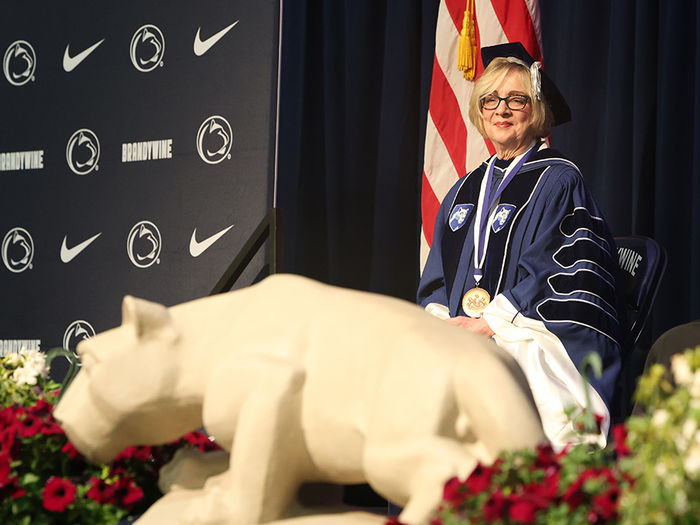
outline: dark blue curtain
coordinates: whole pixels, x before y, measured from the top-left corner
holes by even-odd
[[[280,163],[278,202],[285,216],[285,269],[331,283],[413,299],[418,277],[419,208],[425,122],[427,110],[438,0],[300,0],[284,4]],[[545,66],[571,104],[573,121],[555,130],[552,144],[577,162],[616,235],[641,234],[656,238],[669,252],[669,267],[654,309],[650,339],[668,327],[700,317],[700,124],[700,58],[698,36],[700,9],[694,1],[659,2],[626,0],[576,2],[541,0]]]
[[[284,217],[284,269],[331,283],[413,299],[418,276],[419,203],[422,149],[431,72],[438,0],[302,0],[285,2],[282,61],[281,120],[278,202]]]
[[[565,94],[572,108],[573,121],[555,130],[553,143],[579,164],[589,186],[606,214],[615,235],[640,234],[653,237],[665,247],[669,256],[667,272],[655,304],[647,342],[669,327],[700,317],[700,53],[700,7],[696,1],[659,2],[626,0],[587,2],[563,2],[556,0],[541,0],[545,66]]]

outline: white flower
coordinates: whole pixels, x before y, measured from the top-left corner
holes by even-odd
[[[25,350],[24,349],[19,352],[24,358],[24,367],[35,376],[48,377],[49,367],[46,365],[45,354],[35,349]]]
[[[663,478],[665,477],[668,471],[666,466],[662,463],[657,463],[654,468],[654,472],[658,477]]]
[[[697,475],[700,470],[700,446],[692,446],[689,451],[687,455],[683,462],[685,470],[688,475],[692,479],[697,479]]]
[[[651,420],[653,425],[657,427],[661,427],[665,425],[669,418],[669,413],[664,409],[657,409],[653,414]]]
[[[49,369],[44,362],[39,362],[33,361],[35,362],[29,362],[25,363],[24,368],[25,368],[36,376],[40,376],[44,378],[48,377]]]
[[[7,355],[5,359],[6,364],[10,365],[11,366],[16,367],[20,364],[21,360],[20,355],[17,353],[12,353],[8,355]]]
[[[684,484],[685,478],[681,476],[681,475],[674,471],[675,472],[668,473],[664,481],[664,485],[669,488],[675,490],[679,490]]]
[[[689,392],[694,399],[700,397],[700,369],[693,374],[692,384],[689,387]]]
[[[692,440],[693,436],[694,436],[697,429],[697,424],[694,419],[687,419],[682,426],[682,434],[686,440]]]
[[[13,379],[17,384],[19,386],[26,384],[31,386],[36,385],[37,381],[37,374],[33,370],[21,367],[14,370],[13,375]]]
[[[680,452],[685,452],[688,446],[688,440],[682,435],[678,433],[674,433],[673,439],[677,449]]]
[[[682,515],[686,513],[688,509],[688,502],[686,493],[683,491],[677,491],[675,495],[674,510],[677,515]]]
[[[693,373],[686,358],[683,354],[674,354],[671,359],[671,367],[675,382],[679,385],[687,386],[693,381]]]

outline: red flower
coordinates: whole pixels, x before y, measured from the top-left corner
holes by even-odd
[[[540,483],[530,483],[524,487],[528,499],[539,508],[546,508],[551,504],[552,500],[556,499],[559,491],[560,477],[559,472],[555,472],[549,475],[546,475],[544,480]]]
[[[629,455],[631,451],[628,447],[626,442],[627,434],[626,428],[624,424],[618,424],[613,427],[611,432],[615,443],[615,451],[619,457],[625,457]]]
[[[559,462],[559,455],[555,453],[550,445],[542,445],[537,447],[537,456],[534,464],[532,470],[542,469],[547,474],[560,470],[561,466]]]
[[[602,415],[594,414],[594,423],[599,434],[602,430],[602,422],[606,419]],[[577,422],[576,427],[579,432],[583,432],[585,430],[585,426],[583,422]],[[582,413],[585,414],[585,409]]]
[[[125,449],[116,456],[115,461],[132,458],[143,462],[147,461],[151,456],[151,446],[130,446]]]
[[[446,482],[443,491],[443,500],[450,504],[453,509],[457,509],[463,504],[467,497],[467,491],[466,484],[460,481],[457,477],[453,477]]]
[[[27,414],[20,422],[18,429],[18,432],[21,437],[31,437],[37,434],[40,430],[44,422],[40,418],[35,416],[31,414]]]
[[[477,494],[481,493],[489,489],[493,475],[497,473],[497,469],[486,467],[478,463],[476,467],[472,472],[466,481],[466,486],[472,493]]]
[[[25,495],[26,493],[18,483],[18,477],[7,478],[7,482],[4,486],[0,485],[0,501],[3,501],[9,498],[16,499]]]
[[[436,517],[430,521],[430,525],[442,525],[442,519],[438,517]]]
[[[582,490],[583,483],[595,475],[593,469],[587,469],[581,473],[577,479],[571,484],[562,496],[562,500],[573,510],[579,507],[584,502],[585,494]]]
[[[10,495],[13,499],[17,499],[27,494],[25,490],[20,487],[17,483],[17,479],[15,478],[13,486],[14,491],[11,491]]]
[[[406,525],[399,521],[397,517],[392,517],[394,516],[388,518],[384,525]]]
[[[602,518],[606,520],[611,519],[616,519],[620,494],[620,490],[618,487],[614,487],[604,493],[597,495],[593,498],[593,510]]]
[[[523,498],[521,498],[514,501],[509,508],[509,516],[515,523],[530,524],[535,523],[536,519],[535,515],[537,507],[533,502]]]
[[[0,424],[4,427],[14,422],[16,418],[15,417],[14,413],[10,407],[0,410]]]
[[[65,445],[63,446],[61,450],[68,455],[70,459],[76,459],[81,457],[81,456],[80,452],[76,449],[72,442],[68,441],[67,441]]]
[[[491,522],[498,521],[505,518],[507,510],[508,500],[498,488],[493,494],[491,494],[484,504],[483,509],[483,516],[486,521]]]
[[[118,480],[114,485],[115,492],[114,493],[114,499],[116,504],[128,510],[136,503],[142,499],[144,495],[142,489],[131,478],[123,477]]]
[[[64,433],[63,429],[59,425],[53,421],[45,421],[41,428],[39,432],[43,435],[63,435]]]
[[[188,443],[196,447],[201,451],[210,451],[219,450],[220,448],[210,437],[203,433],[198,431],[194,431],[188,433],[184,435],[182,439]]]
[[[90,484],[91,488],[87,491],[87,496],[100,504],[113,504],[115,497],[115,487],[96,477],[92,476],[90,480]]]
[[[0,487],[1,489],[13,481],[10,477],[11,470],[10,465],[10,456],[6,453],[2,453],[0,456]]]
[[[0,453],[5,453],[10,454],[13,446],[15,442],[15,437],[17,432],[18,426],[17,422],[13,422],[0,431]]]
[[[76,491],[76,487],[68,480],[51,476],[47,481],[42,493],[43,495],[43,505],[45,509],[55,512],[63,512],[70,503],[74,502]]]
[[[583,485],[587,480],[598,478],[606,480],[611,490],[617,490],[619,495],[618,483],[612,471],[607,467],[601,467],[599,468],[590,468],[583,471],[576,480],[569,487],[563,495],[562,500],[568,504],[571,509],[575,509],[588,499],[588,495],[583,490]]]
[[[35,415],[39,417],[43,417],[50,416],[53,408],[53,405],[49,403],[43,398],[36,402],[33,406],[27,408],[27,413]]]
[[[110,477],[118,477],[129,476],[129,473],[127,469],[126,469],[122,466],[118,466],[112,465],[110,469]]]

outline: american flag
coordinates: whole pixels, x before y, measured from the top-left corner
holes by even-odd
[[[422,208],[422,228],[420,262],[423,269],[433,237],[433,226],[442,199],[457,180],[473,169],[494,152],[492,145],[480,135],[470,122],[468,116],[468,104],[474,82],[466,80],[458,69],[458,41],[468,0],[441,0],[436,31],[436,43],[426,135],[421,204]],[[479,48],[519,40],[536,60],[542,61],[541,31],[538,0],[474,0],[477,50],[476,78],[483,70]]]

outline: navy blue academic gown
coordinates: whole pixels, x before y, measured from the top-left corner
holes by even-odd
[[[540,145],[503,192],[490,217],[490,235],[481,286],[495,299],[483,315],[493,328],[497,325],[507,332],[509,323],[532,326],[544,337],[553,336],[565,352],[558,361],[568,361],[577,369],[590,351],[598,352],[603,364],[603,377],[590,379],[606,408],[610,405],[620,365],[620,345],[624,332],[618,311],[623,312],[616,289],[616,248],[610,232],[584,182],[578,168],[558,152]],[[455,184],[444,198],[435,223],[433,244],[420,281],[417,297],[419,304],[437,303],[449,307],[450,316],[464,315],[461,305],[463,294],[474,286],[474,224],[488,160]],[[487,315],[491,309],[500,310],[501,324]],[[545,364],[543,374],[552,375],[551,367]],[[497,344],[500,329],[495,329]],[[553,368],[558,370],[559,362]]]

